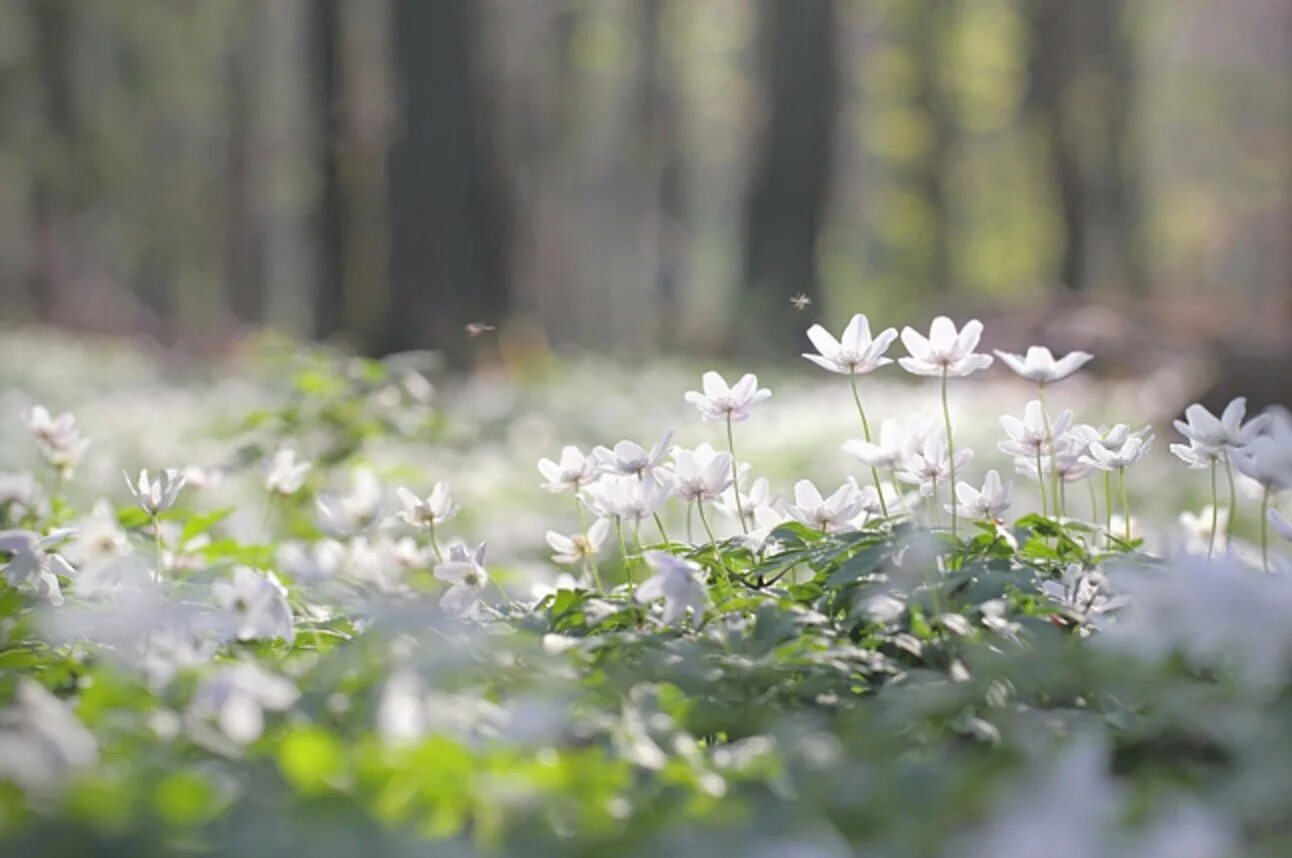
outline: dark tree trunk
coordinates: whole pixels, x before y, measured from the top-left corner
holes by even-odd
[[[944,40],[949,24],[946,17],[950,6],[942,0],[918,0],[919,9],[915,16],[914,51],[920,74],[916,103],[927,119],[929,135],[928,155],[920,167],[918,186],[929,213],[927,244],[928,250],[925,272],[927,289],[937,295],[948,295],[954,288],[951,260],[951,243],[952,220],[947,188],[954,129],[944,85]]]
[[[486,109],[488,105],[476,68],[478,52],[478,7],[468,0],[396,0],[394,22],[396,58],[403,101],[403,124],[390,157],[391,253],[392,301],[384,350],[431,347],[444,352],[452,363],[463,367],[476,351],[463,330],[469,322],[498,323],[506,317],[509,307],[506,273],[506,230],[503,186],[494,166],[494,149]]]
[[[816,245],[826,208],[839,89],[835,25],[836,13],[832,0],[771,0],[763,6],[763,37],[766,43],[770,114],[764,149],[756,160],[746,216],[745,275],[745,301],[739,312],[738,347],[745,352],[781,353],[798,345],[802,337],[800,318],[788,312],[790,297],[800,292],[815,300],[819,295]]]
[[[317,215],[317,226],[319,237],[319,274],[317,286],[316,335],[323,338],[334,336],[345,329],[343,280],[344,260],[343,250],[345,209],[339,152],[342,118],[342,66],[339,0],[316,0],[313,9],[314,62],[317,69],[315,92],[320,140],[320,190]]]

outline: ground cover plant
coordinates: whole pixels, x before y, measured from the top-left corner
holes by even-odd
[[[24,385],[68,400],[69,412],[10,392],[0,496],[0,834],[7,854],[635,854],[1275,856],[1292,850],[1292,597],[1280,494],[1292,489],[1292,418],[1278,409],[1249,417],[1240,398],[1218,416],[1195,404],[1174,425],[1080,376],[1091,355],[980,351],[981,324],[936,318],[927,331],[880,332],[859,315],[837,336],[814,325],[803,356],[825,373],[763,386],[753,374],[705,372],[685,389],[676,370],[619,373],[569,367],[530,393],[489,378],[436,391],[425,355],[375,361],[285,348],[261,353],[249,370],[166,388],[135,355],[97,356],[50,340],[12,346],[42,354]],[[1005,397],[967,394],[1005,384],[1028,395],[1004,415],[990,410]],[[136,384],[84,381],[96,372]],[[37,375],[62,360],[67,376]]]

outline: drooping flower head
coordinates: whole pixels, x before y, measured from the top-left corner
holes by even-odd
[[[702,571],[698,564],[662,551],[645,552],[644,558],[656,573],[638,587],[635,594],[636,600],[644,604],[664,599],[664,609],[662,618],[665,623],[671,625],[685,619],[689,607],[694,624],[698,625],[704,613],[708,600],[708,593],[700,578]]]
[[[963,377],[992,365],[993,359],[990,355],[974,353],[984,328],[979,320],[970,320],[958,332],[953,320],[940,315],[931,322],[930,332],[927,338],[909,326],[902,331],[901,338],[909,353],[909,357],[899,358],[899,364],[913,375]]]
[[[759,388],[756,375],[747,373],[734,385],[729,386],[722,376],[709,370],[702,375],[703,393],[689,390],[684,397],[685,401],[696,406],[704,421],[721,421],[729,419],[735,422],[746,420],[753,406],[769,398],[772,394],[767,388]]]
[[[865,374],[893,362],[884,355],[897,336],[895,328],[887,328],[872,339],[868,318],[863,314],[855,314],[838,340],[819,324],[811,326],[806,334],[817,350],[817,354],[804,353],[802,356],[828,371],[844,374]]]

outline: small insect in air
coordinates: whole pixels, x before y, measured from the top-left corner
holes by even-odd
[[[475,322],[466,324],[465,329],[469,337],[474,338],[482,335],[487,332],[495,331],[496,327],[487,323],[479,322]]]
[[[798,293],[790,298],[790,302],[798,311],[802,311],[812,304],[812,300],[808,296],[802,293]]]

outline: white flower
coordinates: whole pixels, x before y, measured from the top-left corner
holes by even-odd
[[[910,454],[901,464],[896,474],[900,481],[919,486],[920,496],[929,497],[934,494],[938,485],[943,484],[949,479],[951,467],[944,431],[929,433],[920,449]],[[956,450],[955,466],[958,470],[973,459],[973,451],[969,449]]]
[[[756,518],[756,510],[761,507],[771,507],[776,501],[772,494],[770,485],[766,478],[756,478],[750,487],[746,485],[747,469],[743,465],[740,469],[740,489],[741,503],[737,506],[734,483],[725,490],[715,507],[722,515],[732,519],[738,519],[743,510],[747,525],[754,523]]]
[[[872,339],[868,319],[864,314],[856,314],[851,319],[838,341],[821,324],[813,325],[807,332],[808,337],[817,350],[818,354],[803,353],[803,357],[832,372],[844,374],[865,374],[893,362],[883,356],[897,336],[896,329],[888,328]]]
[[[95,504],[91,514],[74,522],[73,534],[63,553],[70,562],[81,567],[89,567],[124,555],[128,550],[127,534],[119,523],[115,512],[109,502],[101,500]]]
[[[925,376],[937,376],[962,377],[990,366],[993,360],[992,356],[974,353],[984,328],[979,320],[971,320],[958,332],[953,321],[945,316],[939,316],[932,321],[928,339],[911,327],[904,328],[901,338],[909,353],[908,357],[899,359],[900,365],[910,373]]]
[[[296,639],[292,613],[287,601],[287,591],[273,572],[262,575],[245,566],[237,566],[233,572],[233,580],[217,580],[211,588],[218,605],[233,613],[235,638],[242,641],[280,638],[290,644]]]
[[[1100,470],[1109,471],[1125,468],[1138,462],[1148,451],[1154,437],[1148,426],[1140,430],[1125,434],[1117,433],[1106,439],[1092,441],[1089,445],[1087,454],[1083,457],[1083,461]]]
[[[1267,521],[1283,538],[1292,541],[1292,522],[1285,518],[1277,509],[1270,507],[1267,512]]]
[[[89,439],[82,437],[76,426],[74,416],[68,412],[53,418],[43,406],[35,405],[24,417],[27,427],[37,442],[43,456],[51,466],[64,471],[70,471],[79,461],[90,444]]]
[[[572,565],[580,563],[586,558],[596,555],[609,532],[610,523],[608,519],[599,519],[588,528],[587,534],[577,534],[569,536],[553,531],[546,532],[546,540],[550,547],[556,552],[552,558],[555,563],[566,565]]]
[[[370,468],[357,468],[351,474],[350,492],[344,494],[326,493],[316,498],[316,506],[325,529],[337,534],[348,535],[364,530],[374,524],[379,516],[383,499],[382,485],[376,475]]]
[[[1126,597],[1109,595],[1108,580],[1103,573],[1095,569],[1086,570],[1081,564],[1069,564],[1060,580],[1046,580],[1040,583],[1041,591],[1063,606],[1098,628],[1103,625],[1102,615],[1125,606],[1127,601]]]
[[[284,571],[297,583],[310,584],[318,584],[331,579],[343,568],[347,558],[346,546],[333,539],[323,539],[312,545],[308,545],[297,542],[286,542],[281,545],[277,553],[280,568]]]
[[[1052,424],[1047,426],[1047,418],[1040,400],[1031,400],[1025,407],[1024,418],[1020,420],[1012,415],[1004,415],[998,420],[1010,438],[998,445],[1001,451],[1012,456],[1035,458],[1038,454],[1048,454],[1050,448],[1049,439],[1061,436],[1068,428],[1072,419],[1072,411],[1064,411]]]
[[[715,451],[710,445],[700,444],[693,451],[677,447],[673,452],[673,465],[666,473],[674,495],[685,501],[710,501],[718,499],[733,482],[731,458],[728,453]]]
[[[7,584],[16,587],[27,582],[39,596],[55,605],[61,605],[63,601],[58,576],[70,577],[75,573],[68,562],[60,555],[50,550],[69,535],[69,531],[55,531],[44,537],[30,531],[16,530],[0,531],[0,553],[11,554],[3,573]]]
[[[883,419],[878,432],[878,444],[858,439],[849,440],[842,446],[843,450],[873,468],[889,470],[897,468],[909,455],[922,447],[924,440],[933,429],[932,423],[916,415],[910,415],[903,425],[892,419]]]
[[[454,502],[448,485],[443,482],[436,482],[427,498],[420,498],[404,487],[397,488],[397,494],[403,507],[399,516],[402,521],[418,529],[437,526],[450,520],[458,513],[459,508]]]
[[[864,511],[867,505],[866,498],[853,480],[846,481],[827,498],[823,498],[816,486],[810,480],[801,480],[795,484],[795,503],[786,507],[786,512],[794,519],[817,530],[831,533],[845,528]]]
[[[98,760],[98,749],[94,736],[81,722],[66,703],[50,693],[35,680],[20,676],[17,680],[14,703],[0,713],[0,781],[12,782],[22,789],[35,793],[46,793],[61,785],[69,774],[94,765]]]
[[[312,466],[307,462],[298,462],[294,450],[283,448],[276,451],[270,461],[264,481],[265,488],[272,493],[288,497],[300,490]]]
[[[1229,508],[1216,508],[1209,504],[1198,513],[1183,510],[1177,518],[1187,537],[1186,548],[1190,553],[1199,554],[1207,553],[1213,536],[1212,523],[1213,515],[1216,520],[1216,530],[1217,544],[1224,546],[1223,539],[1228,530]]]
[[[684,397],[685,401],[696,406],[704,421],[720,421],[728,419],[737,422],[748,419],[751,407],[771,397],[771,391],[758,387],[757,376],[746,373],[735,385],[729,386],[722,376],[710,370],[702,375],[703,393],[689,390]]]
[[[669,489],[652,477],[641,478],[629,476],[607,475],[586,490],[583,495],[584,503],[599,517],[617,517],[637,521],[658,512],[670,495]]]
[[[1214,464],[1225,460],[1225,448],[1218,446],[1202,445],[1192,439],[1189,444],[1174,443],[1169,445],[1169,451],[1184,462],[1191,469],[1205,469]]]
[[[1066,484],[1076,483],[1092,474],[1094,470],[1093,466],[1083,459],[1074,441],[1069,441],[1069,435],[1056,439],[1056,451],[1051,455],[1044,456],[1041,461],[1041,477],[1047,479],[1055,473]],[[1013,459],[1016,473],[1034,481],[1038,478],[1035,456],[1017,456]],[[1085,450],[1084,443],[1079,449]]]
[[[997,470],[990,470],[986,473],[983,485],[980,490],[965,482],[959,482],[957,486],[958,514],[968,518],[992,521],[1000,518],[1010,505],[1012,486],[1008,483],[1002,484]],[[946,509],[950,511],[950,505],[946,505]]]
[[[141,470],[137,481],[133,482],[125,475],[127,484],[138,505],[154,516],[171,508],[187,480],[179,470],[167,468],[162,470],[155,477],[150,477],[147,469]]]
[[[460,543],[450,546],[448,559],[435,566],[434,577],[451,585],[440,600],[440,606],[448,613],[458,617],[466,617],[475,613],[490,579],[484,566],[486,544],[482,543],[472,552]]]
[[[663,622],[670,625],[685,619],[689,607],[693,615],[693,622],[697,625],[703,616],[708,600],[708,592],[699,577],[701,570],[697,564],[662,551],[649,551],[644,554],[646,561],[655,571],[655,575],[643,582],[636,590],[635,597],[642,604],[664,599]]]
[[[1268,412],[1266,423],[1261,434],[1252,438],[1242,447],[1233,450],[1231,454],[1234,466],[1242,473],[1268,488],[1281,490],[1292,488],[1292,418],[1285,412]]]
[[[593,455],[602,468],[609,474],[629,475],[643,478],[650,475],[667,454],[673,433],[669,430],[648,453],[641,445],[629,440],[619,441],[612,450],[600,445],[593,450]]]
[[[1224,450],[1243,446],[1260,433],[1272,418],[1269,414],[1261,415],[1244,425],[1243,420],[1246,413],[1246,397],[1237,397],[1228,404],[1219,419],[1201,404],[1192,404],[1185,411],[1186,421],[1175,420],[1174,425],[1178,431],[1196,447]]]
[[[597,479],[600,467],[596,458],[590,455],[586,456],[575,446],[569,445],[563,448],[558,463],[543,457],[538,464],[538,469],[547,481],[542,487],[548,491],[555,493],[567,490],[578,491]]]
[[[242,662],[216,668],[206,676],[195,693],[188,710],[188,716],[193,719],[213,718],[223,734],[236,744],[245,746],[259,738],[264,730],[264,711],[284,711],[291,707],[299,697],[299,691],[290,680],[267,672],[253,663]]]
[[[1061,381],[1074,373],[1092,359],[1093,355],[1083,351],[1073,351],[1057,361],[1047,347],[1033,346],[1028,348],[1025,356],[996,349],[995,354],[1013,371],[1023,378],[1041,385],[1045,385]]]

